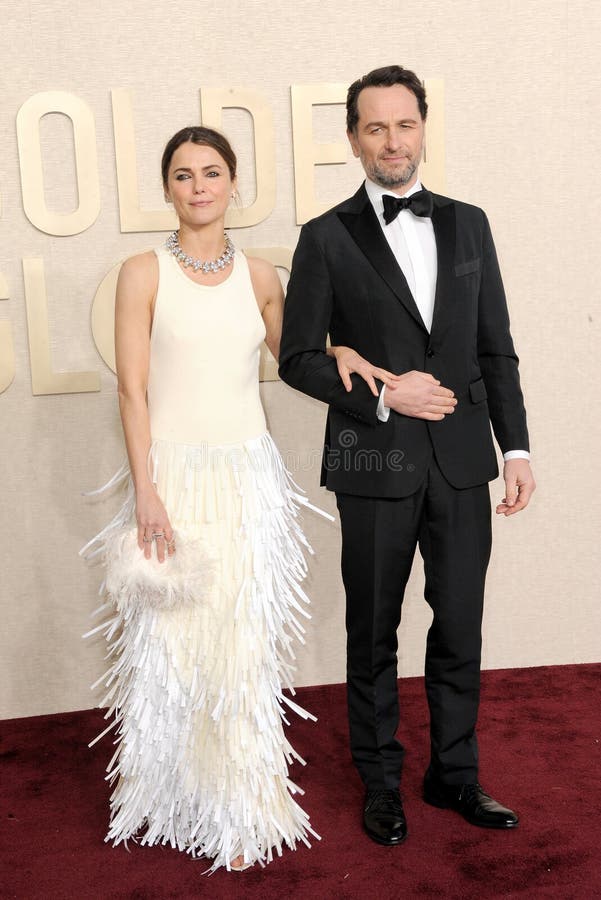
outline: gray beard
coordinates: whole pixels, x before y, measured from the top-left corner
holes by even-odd
[[[404,171],[400,174],[393,174],[382,170],[377,164],[373,164],[366,169],[366,173],[370,179],[380,186],[386,188],[393,188],[406,185],[412,178],[417,170],[418,165],[414,162],[410,162]]]

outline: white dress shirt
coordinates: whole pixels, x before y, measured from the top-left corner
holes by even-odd
[[[437,276],[437,251],[434,231],[431,218],[415,216],[409,209],[401,210],[396,218],[389,224],[385,224],[383,216],[383,196],[387,194],[399,198],[392,191],[381,187],[367,179],[365,185],[368,196],[373,206],[385,237],[405,277],[424,324],[429,333],[432,323]],[[423,188],[418,180],[403,196],[409,197]]]
[[[405,278],[427,331],[430,332],[432,324],[437,276],[437,252],[435,236],[431,218],[416,216],[409,209],[401,210],[397,217],[387,225],[384,220],[383,197],[386,193],[398,198],[395,193],[374,183],[369,179],[365,180],[365,188],[386,239]],[[377,417],[384,422],[388,421],[390,410],[384,403],[385,386],[382,387],[377,410]],[[530,459],[530,454],[523,450],[514,450],[504,453],[504,460],[515,458]],[[422,183],[418,180],[403,196],[408,197],[422,189]]]

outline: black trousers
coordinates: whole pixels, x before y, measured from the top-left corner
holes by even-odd
[[[434,615],[426,640],[425,683],[430,713],[431,771],[449,785],[477,781],[478,755],[475,731],[480,687],[481,631],[485,577],[491,549],[491,510],[488,484],[459,491],[448,484],[433,458],[425,482],[412,496],[400,499],[377,499],[337,493],[342,531],[342,574],[346,592],[347,658],[347,684],[351,755],[367,789],[399,787],[404,750],[395,736],[399,723],[397,676],[397,635],[404,593],[417,544],[425,565],[425,598]]]

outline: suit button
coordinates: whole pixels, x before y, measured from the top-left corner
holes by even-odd
[[[426,352],[426,356],[429,358],[432,358],[435,354],[433,349],[429,348],[428,349]]]

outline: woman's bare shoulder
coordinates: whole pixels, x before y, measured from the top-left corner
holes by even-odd
[[[277,272],[273,264],[261,257],[252,256],[245,254],[251,275],[259,280],[263,279],[270,280],[277,276]]]
[[[141,292],[150,296],[154,296],[158,282],[158,260],[154,251],[148,251],[127,258],[121,266],[118,281],[118,289],[124,291],[134,290],[138,296]]]
[[[258,257],[246,256],[250,274],[254,290],[257,297],[267,300],[271,299],[274,295],[278,297],[282,290],[280,280],[276,269],[273,264],[262,258]]]
[[[121,264],[120,275],[122,274],[129,278],[143,279],[146,277],[154,277],[158,271],[158,262],[156,254],[153,250],[134,255],[128,258]]]

